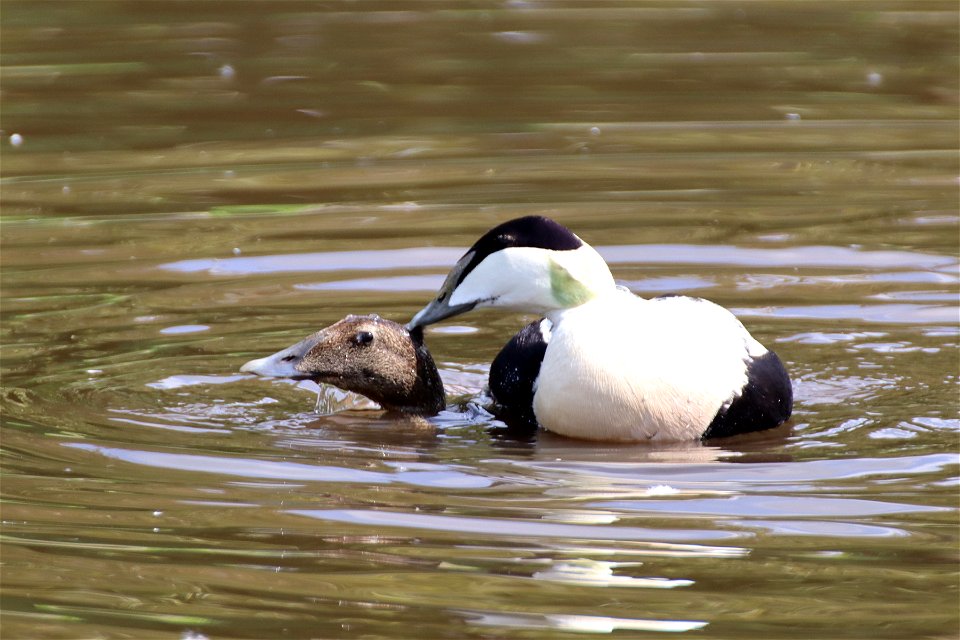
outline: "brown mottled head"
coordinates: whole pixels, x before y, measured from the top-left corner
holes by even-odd
[[[445,405],[443,386],[432,358],[423,343],[422,331],[415,331],[413,335],[400,325],[375,315],[361,316],[350,315],[294,345],[269,356],[246,363],[240,370],[265,376],[315,380],[366,396],[387,410],[428,415],[437,414]]]

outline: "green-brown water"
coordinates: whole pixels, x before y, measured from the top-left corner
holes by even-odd
[[[958,632],[958,10],[951,2],[664,2],[3,2],[2,11],[2,435],[2,638],[493,638],[660,637],[671,632],[701,638],[954,638]],[[426,337],[452,395],[450,409],[426,425],[385,421],[341,392],[325,388],[315,414],[316,386],[240,376],[237,368],[349,313],[376,313],[404,322],[427,301],[463,248],[496,222],[531,212],[553,216],[601,250],[618,279],[642,296],[678,291],[707,297],[736,311],[755,335],[782,356],[795,378],[796,416],[786,428],[741,441],[650,447],[581,443],[541,434],[532,442],[504,439],[481,404],[487,364],[526,318],[482,311],[440,325]]]

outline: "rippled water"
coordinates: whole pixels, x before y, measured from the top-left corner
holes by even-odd
[[[458,638],[655,637],[674,632],[713,638],[948,638],[958,634],[958,312],[957,9],[946,2],[582,2],[408,3],[4,3],[2,32],[2,363],[2,634],[4,638]],[[254,379],[236,369],[350,313],[374,312],[403,322],[424,304],[466,246],[496,222],[531,212],[555,217],[598,248],[622,283],[641,295],[681,292],[707,297],[734,310],[760,340],[780,353],[795,378],[796,416],[780,429],[729,441],[639,447],[583,443],[546,434],[515,440],[484,409],[487,364],[525,317],[480,311],[433,328],[426,335],[447,386],[449,408],[431,421],[385,419],[362,398],[310,384]]]

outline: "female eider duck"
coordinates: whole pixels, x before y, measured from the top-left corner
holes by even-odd
[[[406,325],[411,331],[475,308],[492,307],[542,314],[546,317],[525,327],[502,349],[491,367],[489,385],[495,400],[513,415],[529,417],[549,431],[575,438],[608,441],[686,440],[727,436],[772,428],[788,419],[793,408],[790,378],[778,356],[755,340],[731,312],[707,300],[679,295],[643,299],[616,285],[605,260],[590,246],[554,220],[533,216],[507,221],[484,234],[455,265],[435,298]]]
[[[403,326],[375,315],[363,316],[350,315],[345,318],[295,344],[272,355],[245,363],[239,371],[270,377],[305,379],[328,384],[363,395],[378,403],[385,411],[426,416],[435,415],[446,406],[443,385],[433,359],[423,343],[422,329],[407,330]]]

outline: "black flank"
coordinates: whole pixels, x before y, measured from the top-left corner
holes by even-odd
[[[459,275],[456,285],[460,284],[467,275],[483,260],[491,254],[509,247],[529,247],[553,250],[573,250],[582,246],[583,242],[567,228],[553,220],[542,216],[527,216],[508,221],[493,228],[483,235],[469,250],[473,255],[470,261]]]
[[[491,365],[489,376],[489,388],[495,402],[494,413],[510,427],[514,429],[527,431],[537,429],[537,423],[532,406],[534,394],[533,386],[539,375],[542,361],[548,344],[540,330],[541,319],[529,324],[518,332],[500,351]]]
[[[701,438],[724,437],[769,429],[778,426],[789,418],[792,412],[793,393],[788,373],[778,356],[772,350],[752,361],[747,368],[748,380],[740,396],[734,400],[728,408],[719,412],[704,433]]]

